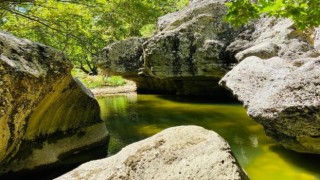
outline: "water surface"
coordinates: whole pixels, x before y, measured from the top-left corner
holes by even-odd
[[[98,99],[101,109],[101,116],[106,122],[107,127],[110,132],[111,136],[109,147],[109,154],[112,155],[119,151],[123,147],[129,144],[151,136],[166,128],[182,125],[197,125],[216,132],[226,139],[230,145],[236,157],[251,179],[256,180],[271,180],[275,179],[288,180],[313,180],[320,179],[320,156],[316,155],[311,155],[299,154],[285,149],[269,138],[265,136],[264,132],[262,127],[247,116],[246,111],[241,104],[229,103],[230,104],[215,103],[211,100],[191,100],[168,96],[146,95],[140,95],[133,94],[129,95],[109,96]]]

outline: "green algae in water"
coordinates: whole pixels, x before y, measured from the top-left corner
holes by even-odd
[[[109,96],[98,99],[101,109],[101,115],[104,120],[111,135],[109,146],[109,155],[114,154],[127,145],[154,135],[164,129],[175,126],[184,125],[197,125],[216,132],[226,139],[230,145],[236,157],[251,179],[264,180],[276,179],[287,180],[313,180],[320,179],[320,155],[308,155],[296,153],[285,149],[266,136],[262,127],[247,116],[246,111],[241,104],[215,104],[209,101],[199,101],[173,98],[169,96],[145,95],[140,95],[132,94],[130,95]]]

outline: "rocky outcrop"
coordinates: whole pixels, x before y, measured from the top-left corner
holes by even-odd
[[[253,56],[257,56],[263,59],[266,59],[277,56],[281,57],[285,59],[295,59],[302,58],[315,57],[319,56],[319,52],[314,48],[314,37],[307,33],[302,32],[296,29],[293,22],[289,19],[279,19],[267,17],[263,17],[259,19],[254,21],[250,24],[243,28],[244,29],[226,49],[227,54],[231,54],[239,61],[241,61],[247,57]]]
[[[232,154],[229,146],[225,140],[213,131],[209,131],[197,126],[182,126],[167,129],[147,139],[130,145],[124,148],[117,154],[108,158],[89,162],[84,164],[70,172],[56,179],[146,179],[169,180],[178,179],[184,180],[191,179],[248,179],[248,177],[238,164]]]
[[[161,17],[158,24],[161,31],[144,43],[144,63],[145,71],[148,75],[160,78],[199,77],[213,77],[220,78],[225,72],[224,66],[227,64],[226,60],[221,58],[221,54],[226,46],[235,36],[235,32],[228,24],[224,22],[222,18],[226,12],[226,8],[223,0],[207,0],[205,1],[196,1],[192,3],[188,7],[183,10]]]
[[[135,51],[131,57],[140,56],[134,60],[139,61],[138,70],[129,75],[138,83],[138,88],[146,87],[184,95],[217,95],[222,97],[216,85],[219,79],[237,62],[241,63],[221,80],[221,84],[229,89],[242,101],[248,109],[248,114],[265,127],[267,134],[275,139],[288,148],[299,152],[320,153],[318,145],[320,135],[319,120],[319,77],[318,58],[320,54],[319,47],[319,28],[315,28],[314,32],[299,31],[291,20],[262,17],[237,30],[231,28],[221,20],[226,11],[224,0],[195,0],[186,8],[178,12],[172,13],[160,18],[158,22],[158,31],[153,37],[139,42],[139,51]],[[104,62],[109,56],[105,56],[99,59],[100,67]],[[117,54],[126,54],[127,49],[121,49],[122,53]],[[108,71],[118,71],[115,67]],[[112,63],[116,58],[109,58]]]
[[[251,56],[245,59],[224,77],[220,83],[232,91],[244,104],[248,110],[248,114],[256,121],[264,126],[267,135],[278,141],[285,147],[299,152],[312,153],[316,153],[320,154],[320,65],[320,58],[307,58],[292,60],[287,60],[277,57],[269,59],[263,59]]]
[[[319,117],[320,111],[320,79],[319,58],[320,54],[317,49],[317,30],[313,37],[308,33],[297,30],[291,20],[287,19],[265,18],[263,17],[246,26],[244,31],[237,36],[236,39],[225,49],[231,54],[240,62],[237,66],[222,78],[220,84],[228,89],[242,102],[248,110],[248,114],[256,121],[264,126],[267,135],[278,141],[285,147],[299,152],[312,153],[320,153],[319,139],[320,135]]]
[[[103,57],[103,62],[99,62],[100,68],[108,72],[108,74],[115,75],[121,75],[125,77],[134,77],[138,76],[139,70],[144,67],[143,66],[143,61],[141,58],[143,51],[142,44],[147,40],[143,38],[132,38],[126,40],[110,44],[110,45],[103,49],[102,54],[101,52],[101,57]]]
[[[62,158],[90,147],[106,143],[108,134],[105,127],[100,118],[100,113],[99,106],[90,91],[85,88],[81,83],[73,78],[70,73],[72,66],[68,60],[61,52],[49,47],[23,39],[17,38],[1,31],[0,36],[0,119],[0,174],[6,173],[10,171],[30,170],[40,166],[53,165],[59,163],[64,163]]]
[[[315,38],[309,33],[298,31],[291,20],[287,19],[279,19],[267,17],[262,17],[237,30],[230,27],[223,19],[227,8],[224,3],[229,0],[192,0],[190,5],[180,11],[169,14],[159,18],[158,23],[158,30],[156,34],[148,39],[131,39],[115,43],[105,48],[98,61],[98,65],[109,73],[114,73],[124,76],[137,82],[138,91],[155,91],[186,95],[216,95],[221,96],[223,91],[217,86],[217,82],[236,64],[246,58],[252,56],[257,56],[264,59],[268,59],[277,56],[287,59],[292,59],[312,57],[316,57],[320,54],[314,47],[319,48],[319,31],[317,28],[314,34]]]
[[[158,33],[148,39],[142,39],[136,38],[114,43],[105,48],[98,61],[98,66],[103,69],[108,73],[122,75],[137,82],[138,91],[155,91],[166,92],[185,95],[218,95],[221,90],[217,85],[218,80],[227,72],[232,64],[223,52],[227,46],[238,33],[223,21],[223,16],[226,12],[226,8],[224,4],[225,0],[198,0],[192,2],[189,6],[180,11],[166,15],[160,18],[158,22]],[[211,86],[214,81],[215,85]]]

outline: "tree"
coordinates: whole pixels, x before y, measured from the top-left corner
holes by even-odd
[[[166,13],[176,10],[182,6],[187,4],[188,0],[87,0],[5,0],[0,3],[0,15],[1,19],[0,26],[1,29],[13,33],[14,35],[26,38],[54,47],[63,51],[69,58],[74,63],[75,67],[79,68],[88,74],[97,74],[97,68],[92,60],[99,51],[108,44],[112,42],[133,36],[142,36],[141,29],[150,24],[155,24],[158,17]]]
[[[295,23],[296,27],[302,30],[311,29],[320,25],[320,0],[233,0],[226,4],[229,8],[226,18],[227,21],[236,26],[242,25],[246,23],[250,20],[258,17],[262,14],[265,14],[269,16],[288,18],[291,18]]]

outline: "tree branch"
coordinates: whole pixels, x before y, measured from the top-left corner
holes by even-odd
[[[66,33],[60,30],[50,26],[47,24],[43,22],[38,19],[25,15],[22,13],[3,7],[0,7],[2,9],[8,11],[12,13],[20,16],[30,20],[33,21],[37,22],[47,27],[48,27],[48,28],[61,33],[66,34]]]
[[[2,9],[9,12],[17,15],[32,21],[34,21],[50,29],[58,32],[64,35],[74,37],[72,38],[79,40],[77,41],[81,42],[84,41],[80,38],[74,35],[75,34],[68,33],[59,29],[53,27],[47,24],[40,20],[38,19],[40,18],[28,16],[20,12],[12,10],[11,9],[0,6],[0,9]]]

